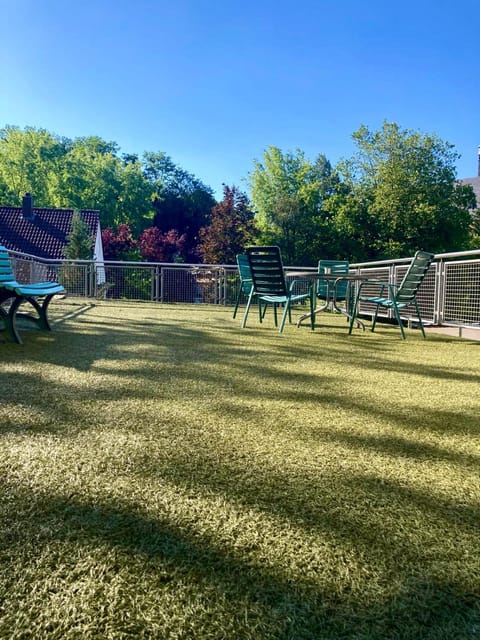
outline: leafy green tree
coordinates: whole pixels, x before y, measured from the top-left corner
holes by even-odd
[[[92,258],[94,239],[91,234],[88,226],[78,210],[73,212],[72,221],[72,227],[71,231],[67,236],[67,243],[64,252],[66,258],[73,260],[88,260]]]
[[[362,238],[367,244],[364,248],[365,255],[371,257],[398,257],[412,254],[418,249],[440,252],[468,247],[470,218],[469,209],[472,205],[472,190],[456,182],[455,163],[458,157],[451,144],[444,142],[436,136],[401,129],[397,124],[385,122],[381,130],[372,132],[364,125],[352,135],[359,150],[354,157],[338,166],[350,190],[348,197],[356,201],[349,210],[357,213],[361,211],[364,227],[369,233]],[[351,218],[350,238],[359,233],[358,220]],[[337,208],[337,229],[345,222]],[[344,217],[347,212],[344,199],[342,213]]]
[[[42,207],[51,206],[52,177],[60,170],[69,146],[68,140],[57,137],[45,130],[28,127],[23,131],[17,127],[8,126],[0,130],[0,196],[3,205],[18,206],[25,192],[31,192],[35,197],[36,205]]]
[[[152,200],[153,189],[143,173],[143,168],[139,162],[126,162],[117,155],[116,143],[108,143],[95,136],[86,138],[79,138],[74,141],[64,159],[62,170],[56,174],[56,188],[51,204],[58,207],[65,206],[81,207],[85,209],[99,209],[102,227],[115,226],[128,222],[135,233],[139,233],[146,224],[151,221],[153,215]]]
[[[253,244],[257,235],[254,222],[254,214],[246,194],[240,191],[235,186],[229,187],[225,184],[223,188],[224,196],[222,201],[212,208],[211,224],[202,228],[199,233],[200,241],[197,249],[204,263],[234,264],[236,260],[236,255],[243,252],[246,245]]]
[[[75,139],[61,138],[42,129],[28,128],[21,130],[17,127],[6,127],[0,131],[0,197],[3,204],[15,206],[21,202],[21,197],[27,191],[34,194],[36,206],[82,209],[97,209],[100,213],[100,221],[103,228],[129,222],[136,234],[152,222],[153,214],[152,200],[154,187],[144,173],[143,166],[135,156],[119,157],[117,143],[107,142],[96,136]]]
[[[327,258],[325,251],[331,243],[332,224],[330,214],[324,205],[338,187],[339,181],[326,157],[320,154],[312,164],[302,151],[283,153],[279,148],[271,146],[264,153],[263,162],[256,162],[250,177],[253,204],[256,211],[255,221],[260,233],[260,242],[267,244],[277,244],[281,248],[285,262],[292,264],[315,264],[320,254]]]

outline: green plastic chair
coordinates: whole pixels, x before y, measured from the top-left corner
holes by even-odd
[[[316,297],[325,302],[325,305],[318,310],[321,311],[326,310],[330,302],[341,302],[347,300],[348,282],[344,280],[339,280],[335,290],[335,282],[330,280],[325,280],[317,279]],[[318,274],[325,274],[327,273],[340,276],[349,273],[349,262],[344,260],[319,260],[318,265]]]
[[[291,308],[294,303],[310,300],[311,325],[314,329],[314,289],[311,285],[311,281],[306,281],[309,289],[307,293],[295,293],[295,287],[299,279],[294,280],[287,284],[285,277],[283,264],[279,247],[275,246],[265,246],[261,247],[247,247],[246,252],[253,283],[248,299],[242,325],[243,329],[246,325],[247,319],[251,304],[256,296],[259,302],[259,319],[261,323],[263,318],[261,307],[261,303],[273,304],[275,326],[278,326],[277,307],[283,304],[284,308],[280,324],[279,333],[283,331],[287,316],[291,323]]]
[[[237,296],[233,316],[235,319],[242,295],[248,297],[251,291],[253,284],[248,259],[246,254],[237,254],[236,258],[240,281],[240,285]]]
[[[351,334],[355,318],[358,313],[358,306],[360,302],[372,303],[376,305],[372,323],[371,332],[375,330],[378,312],[380,307],[393,309],[396,320],[400,328],[403,340],[406,338],[400,314],[400,310],[410,305],[414,305],[423,337],[426,337],[422,320],[416,297],[419,289],[434,258],[434,254],[423,251],[417,251],[400,285],[392,283],[378,282],[368,280],[360,284],[352,311],[349,332]],[[377,296],[363,294],[362,289],[373,285],[378,286],[380,290]]]

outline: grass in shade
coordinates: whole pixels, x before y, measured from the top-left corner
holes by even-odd
[[[358,330],[348,337],[345,319],[325,313],[315,331],[288,324],[282,336],[274,329],[270,311],[261,327],[253,312],[244,331],[229,308],[195,305],[161,305],[121,302],[88,304],[69,299],[51,304],[54,332],[23,331],[24,345],[0,344],[0,637],[15,640],[71,639],[382,640],[471,640],[480,637],[480,343],[410,331],[403,342],[396,327],[381,326],[375,334]]]

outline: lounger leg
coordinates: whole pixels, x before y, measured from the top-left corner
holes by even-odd
[[[4,323],[5,330],[8,341],[17,343],[18,344],[23,344],[22,340],[17,330],[16,325],[16,315],[18,308],[22,301],[22,298],[15,298],[11,304],[9,309],[7,313],[1,306],[0,309],[0,315]]]

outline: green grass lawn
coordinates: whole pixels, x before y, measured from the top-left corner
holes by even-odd
[[[241,314],[233,321],[231,309],[211,306],[100,302],[92,305],[69,299],[51,304],[54,332],[22,331],[23,345],[0,343],[0,638],[43,639],[322,640],[470,640],[480,637],[480,343],[431,334],[424,341],[419,331],[408,331],[404,342],[397,327],[379,326],[377,333],[357,331],[348,337],[345,319],[324,313],[315,332],[288,324],[282,336],[274,329],[270,310],[262,326],[252,312],[247,329],[240,330]]]

